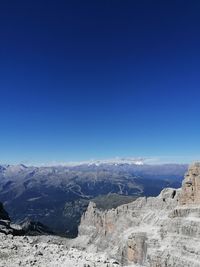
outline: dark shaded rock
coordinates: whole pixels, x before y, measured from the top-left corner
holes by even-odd
[[[2,203],[0,201],[0,220],[6,220],[10,221],[10,219],[8,214],[5,210]]]
[[[28,219],[26,219],[20,224],[19,225],[11,224],[11,221],[8,214],[5,210],[2,203],[0,203],[0,232],[6,234],[11,234],[20,236],[21,235],[52,235],[54,234],[48,227],[43,224],[39,222],[35,222]]]
[[[23,223],[20,224],[21,228],[21,234],[28,235],[33,235],[31,236],[40,235],[54,235],[54,232],[50,230],[50,228],[43,224],[39,222],[35,222],[28,219],[25,219]]]

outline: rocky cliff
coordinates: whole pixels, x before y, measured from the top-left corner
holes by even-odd
[[[77,242],[84,244],[81,240],[85,240],[84,246],[90,251],[100,252],[104,251],[111,257],[116,259],[122,265],[132,265],[152,267],[181,267],[200,267],[200,164],[196,163],[190,167],[188,172],[185,176],[181,189],[164,189],[158,197],[140,198],[133,202],[105,212],[99,210],[94,203],[90,203],[86,212],[81,220]]]
[[[182,185],[182,192],[180,198],[180,203],[181,205],[194,204],[200,204],[200,163],[195,163],[188,171],[185,176],[185,178]]]

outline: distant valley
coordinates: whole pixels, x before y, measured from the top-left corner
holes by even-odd
[[[157,196],[163,188],[168,187],[180,188],[184,174],[189,166],[176,164],[155,165],[139,164],[131,162],[117,161],[119,162],[107,162],[88,164],[84,164],[69,166],[37,167],[28,167],[24,165],[0,165],[0,201],[4,203],[6,209],[9,213],[12,220],[18,224],[28,219],[41,222],[58,234],[73,237],[77,236],[78,227],[82,213],[86,210],[90,200],[96,203],[99,208],[104,209],[116,208],[119,205],[130,202],[140,196]]]

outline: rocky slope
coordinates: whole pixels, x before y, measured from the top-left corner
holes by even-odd
[[[117,267],[119,264],[115,260],[109,259],[105,253],[97,253],[99,254],[85,252],[72,247],[71,241],[61,237],[40,235],[38,234],[44,234],[46,230],[40,223],[24,222],[21,226],[12,224],[7,212],[4,209],[2,204],[0,202],[0,267],[15,267],[22,266],[27,267],[31,266],[44,267],[60,267],[64,266],[71,267]],[[38,236],[31,236],[34,234]]]
[[[51,237],[53,236],[43,237],[32,237],[14,236],[10,235],[0,234],[0,267],[32,267],[30,266],[39,267],[119,267],[119,264],[114,260],[108,259],[104,253],[89,253],[70,247],[66,239]]]
[[[99,252],[106,251],[110,257],[114,258],[122,265],[138,264],[136,266],[159,267],[200,267],[200,196],[200,164],[197,163],[191,166],[183,182],[182,189],[164,189],[158,197],[140,198],[133,202],[105,212],[98,210],[94,203],[90,203],[86,213],[82,218],[77,243],[82,244],[81,239],[85,242],[84,246],[90,251]]]

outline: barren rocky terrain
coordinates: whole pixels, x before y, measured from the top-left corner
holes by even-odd
[[[16,267],[20,266],[27,267],[31,266],[44,267],[86,267],[115,267],[119,266],[116,261],[107,258],[106,254],[100,253],[97,254],[93,253],[87,253],[83,251],[79,250],[75,248],[70,248],[69,242],[65,239],[52,237],[52,236],[37,238],[39,237],[16,236],[0,234],[0,267]]]
[[[128,266],[153,267],[200,267],[200,202],[199,198],[200,192],[200,163],[196,163],[189,168],[182,185],[181,189],[166,188],[156,197],[141,197],[130,203],[118,207],[114,209],[104,211],[97,208],[95,203],[90,202],[86,212],[82,217],[78,237],[74,239],[68,239],[49,235],[43,236],[18,236],[8,230],[13,227],[10,223],[7,213],[2,209],[0,213],[2,217],[0,221],[1,222],[0,247],[0,266],[4,267],[31,266],[44,267],[49,266],[54,267],[58,266],[75,267],[105,267]]]

